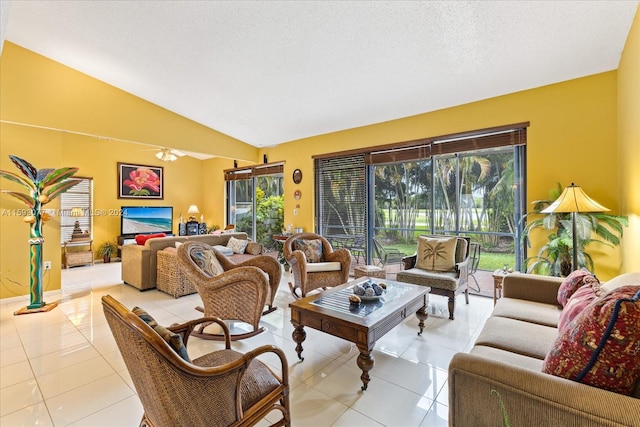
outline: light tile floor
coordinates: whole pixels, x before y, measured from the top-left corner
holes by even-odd
[[[197,294],[176,299],[156,290],[142,292],[120,282],[120,262],[64,270],[62,274],[63,290],[45,293],[45,302],[59,301],[59,306],[50,312],[17,316],[13,312],[29,303],[27,296],[0,300],[0,426],[137,426],[143,411],[128,373],[102,313],[101,296],[109,294],[130,308],[136,305],[143,307],[163,325],[200,317],[194,307],[201,303]],[[464,305],[464,297],[458,296],[455,321],[448,320],[445,297],[432,296],[426,328],[422,336],[417,336],[417,319],[413,315],[378,341],[373,353],[375,361],[368,390],[361,392],[360,370],[356,366],[357,349],[352,343],[306,328],[307,338],[304,344],[304,363],[297,360],[287,304],[292,301],[287,284],[290,276],[285,272],[277,298],[278,310],[263,317],[261,324],[268,330],[254,337],[231,344],[236,350],[245,351],[266,343],[276,344],[285,351],[289,364],[291,388],[292,426],[342,426],[446,426],[448,415],[447,367],[453,354],[470,350],[493,306],[491,298],[471,296],[469,305]],[[188,349],[192,358],[221,347],[220,343],[190,338]],[[263,420],[261,427],[270,424]]]

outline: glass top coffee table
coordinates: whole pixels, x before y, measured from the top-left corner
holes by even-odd
[[[292,337],[296,344],[296,351],[300,360],[303,361],[302,353],[303,349],[302,344],[306,337],[305,326],[327,333],[354,343],[360,352],[356,363],[362,371],[361,379],[363,384],[362,390],[366,390],[370,380],[369,373],[375,363],[372,354],[376,341],[415,312],[419,326],[418,336],[423,332],[424,322],[428,317],[427,310],[429,287],[421,286],[384,279],[368,278],[361,278],[348,283],[290,303],[291,319],[294,329]],[[353,292],[353,286],[367,281],[386,284],[386,292],[379,300],[363,301],[357,305],[350,303],[349,297]]]

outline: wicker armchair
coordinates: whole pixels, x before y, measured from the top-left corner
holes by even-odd
[[[314,233],[300,233],[290,236],[283,245],[283,254],[290,266],[294,281],[289,283],[290,290],[295,298],[305,297],[308,292],[320,288],[332,287],[347,283],[349,276],[351,264],[351,252],[345,248],[333,250],[332,245],[324,237]],[[322,245],[322,253],[321,262],[309,263],[304,251],[293,248],[296,240],[308,241],[313,240],[319,240]],[[296,290],[300,288],[300,295],[297,294]]]
[[[258,268],[267,274],[269,284],[266,301],[267,309],[263,311],[263,314],[271,313],[277,309],[274,305],[274,301],[277,294],[282,274],[282,268],[279,262],[273,257],[266,255],[257,255],[254,257],[238,263],[234,262],[230,258],[215,250],[215,255],[225,271],[229,271],[239,267],[248,267],[250,266]]]
[[[269,290],[267,275],[260,268],[253,266],[239,266],[212,276],[204,271],[192,258],[192,254],[197,251],[203,252],[207,251],[218,252],[210,246],[197,242],[187,242],[180,246],[177,252],[179,269],[195,287],[203,302],[204,306],[195,308],[204,313],[205,317],[216,317],[226,320],[236,320],[244,322],[252,326],[254,330],[246,333],[230,335],[232,340],[248,338],[264,331],[259,323]],[[222,340],[224,336],[204,331],[208,324],[202,324],[191,333],[195,336],[205,339]],[[217,260],[224,256],[216,253]]]
[[[208,353],[189,362],[184,359],[153,329],[139,317],[107,294],[102,299],[104,313],[113,335],[124,360],[144,409],[140,427],[252,426],[256,424],[275,409],[282,413],[282,418],[271,426],[290,426],[290,413],[288,371],[288,363],[282,350],[272,345],[265,345],[243,354],[230,349],[229,331],[221,319],[209,318],[194,320],[181,325],[174,325],[166,329],[181,336],[185,345],[193,328],[201,321],[218,323],[225,333],[225,349]],[[281,365],[281,379],[255,357],[265,354],[275,354]]]

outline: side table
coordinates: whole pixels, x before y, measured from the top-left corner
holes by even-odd
[[[93,266],[94,260],[94,256],[92,246],[92,242],[91,238],[86,240],[73,241],[68,241],[64,243],[64,264],[65,270],[73,266],[89,264]],[[75,250],[68,250],[73,247],[78,248]]]
[[[497,299],[502,298],[503,281],[506,275],[509,274],[514,273],[514,271],[509,271],[505,272],[503,268],[493,271],[492,276],[494,280],[494,291],[493,302],[495,306]]]

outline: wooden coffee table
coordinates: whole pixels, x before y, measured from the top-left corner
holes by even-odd
[[[383,279],[369,278],[361,278],[354,281],[290,303],[291,321],[295,328],[291,336],[297,345],[296,349],[299,359],[303,361],[302,353],[303,349],[302,344],[306,337],[305,326],[318,330],[355,343],[360,353],[357,359],[357,365],[362,371],[361,379],[363,384],[362,390],[366,390],[370,380],[369,373],[374,364],[372,352],[377,340],[415,312],[419,329],[418,336],[422,333],[428,315],[427,310],[429,287],[420,286]],[[387,284],[387,292],[381,300],[360,303],[357,307],[349,303],[349,298],[353,285],[367,281]]]

